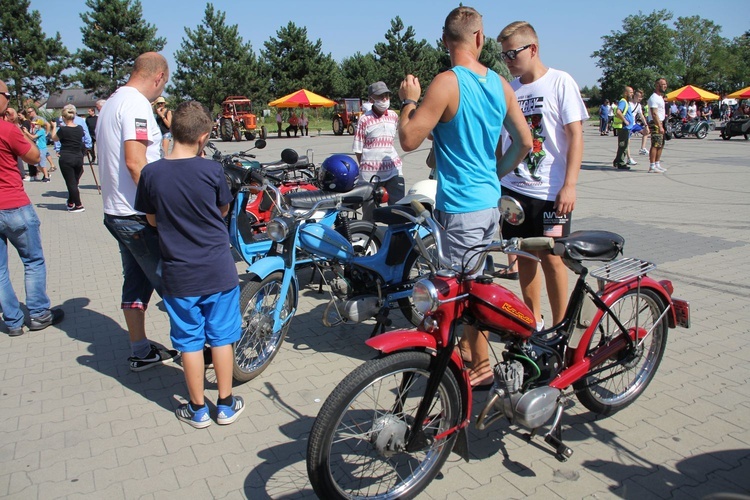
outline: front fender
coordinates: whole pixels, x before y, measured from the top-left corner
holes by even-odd
[[[267,276],[276,271],[285,271],[285,266],[284,259],[279,256],[268,256],[255,261],[247,270],[247,272],[256,274],[261,280],[266,278]]]
[[[437,349],[435,337],[427,333],[413,330],[396,330],[376,336],[367,340],[366,345],[383,353],[388,354],[396,351],[412,349],[423,349],[428,351],[431,355],[435,355]]]

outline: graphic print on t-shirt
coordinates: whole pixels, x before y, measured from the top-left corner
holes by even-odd
[[[520,107],[525,116],[531,132],[533,140],[532,148],[523,161],[526,165],[532,180],[541,181],[542,177],[537,175],[537,171],[546,156],[543,146],[546,137],[543,133],[544,129],[543,124],[543,117],[541,112],[544,102],[544,97],[540,96],[527,99],[522,99],[518,101]],[[514,172],[518,177],[523,177],[524,173],[517,167]]]
[[[147,120],[146,119],[136,118],[135,121],[135,139],[141,141],[139,140],[147,141],[149,140]]]

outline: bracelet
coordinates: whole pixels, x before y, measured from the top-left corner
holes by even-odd
[[[414,100],[410,99],[404,99],[401,104],[400,110],[401,109],[402,111],[404,107],[409,104],[414,104],[416,108],[417,104],[418,103]]]

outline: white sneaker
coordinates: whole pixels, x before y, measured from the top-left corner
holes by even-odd
[[[634,159],[630,158],[629,157],[627,164],[630,165],[637,165],[637,163]]]
[[[667,168],[663,167],[662,167],[659,165],[655,165],[655,168],[661,173],[663,173],[667,171]]]
[[[654,166],[649,168],[648,173],[664,173],[666,170],[662,168],[657,166]]]
[[[639,152],[640,155],[646,155],[648,154],[648,150],[644,149],[640,149]]]

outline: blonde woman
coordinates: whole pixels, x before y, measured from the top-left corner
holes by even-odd
[[[63,122],[58,129],[56,122],[52,121],[52,139],[60,142],[59,165],[60,171],[65,181],[69,195],[67,201],[67,210],[72,213],[79,213],[85,210],[81,202],[78,184],[83,172],[84,150],[84,132],[83,127],[75,123],[76,109],[73,105],[66,105],[63,109],[61,116]]]

